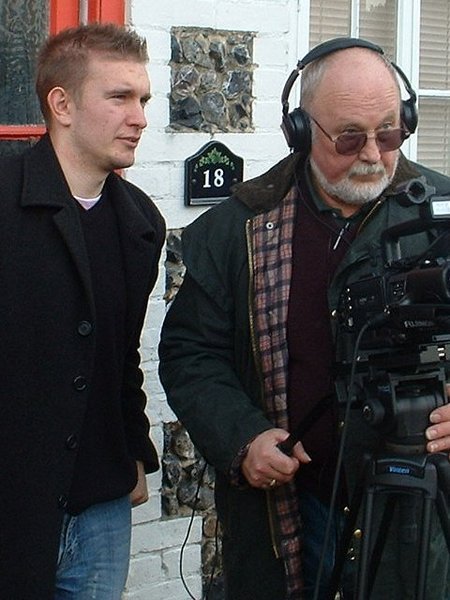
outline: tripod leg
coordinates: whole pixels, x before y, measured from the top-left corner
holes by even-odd
[[[416,600],[424,600],[425,598],[428,552],[429,548],[431,523],[431,514],[432,498],[426,496],[423,501],[422,521],[420,529],[420,541],[418,563],[418,569],[416,581]]]
[[[440,522],[442,529],[446,542],[448,551],[450,554],[450,515],[448,501],[448,496],[441,490],[439,490],[436,500],[437,509]]]
[[[394,495],[389,495],[384,508],[378,530],[377,536],[372,551],[371,548],[371,540],[374,524],[373,514],[374,510],[374,503],[376,495],[376,488],[372,487],[368,489],[365,500],[363,522],[363,541],[361,547],[360,559],[358,575],[358,600],[366,600],[370,597],[386,540],[389,528],[392,521],[394,509],[397,503],[397,497]]]
[[[448,550],[450,554],[450,512],[449,508],[450,490],[450,463],[446,454],[442,455],[432,455],[429,460],[435,464],[438,476],[438,490],[436,496],[436,502],[439,519],[446,542]]]
[[[386,503],[378,530],[377,537],[375,541],[371,559],[369,575],[369,597],[372,590],[378,568],[390,525],[392,521],[393,515],[397,501],[396,496],[390,495]]]
[[[366,493],[365,499],[363,521],[362,529],[363,533],[360,555],[359,561],[360,560],[358,576],[357,595],[357,600],[367,600],[368,596],[368,578],[370,558],[370,552],[371,530],[374,501],[374,488],[369,488]]]
[[[360,478],[355,488],[343,529],[336,551],[336,556],[332,573],[330,578],[329,591],[329,600],[334,600],[338,591],[351,540],[355,527],[364,492],[365,471],[367,470],[367,465],[368,461],[366,459],[366,465]]]

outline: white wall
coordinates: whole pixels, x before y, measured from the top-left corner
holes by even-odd
[[[301,0],[132,0],[129,7],[130,23],[147,39],[151,58],[149,68],[153,96],[148,109],[149,123],[138,150],[136,164],[126,172],[127,178],[137,184],[151,196],[165,217],[168,228],[184,227],[206,209],[184,206],[184,160],[213,138],[222,142],[244,159],[244,180],[261,173],[287,154],[287,147],[280,128],[281,116],[280,96],[285,81],[306,44],[305,40],[298,41],[299,8],[305,3]],[[253,133],[229,134],[168,133],[170,77],[170,29],[174,26],[205,27],[217,29],[251,31],[255,33],[253,61],[257,66],[254,73]],[[148,477],[151,494],[150,500],[145,506],[134,510],[132,558],[126,598],[144,600],[185,600],[188,596],[181,583],[178,568],[179,552],[187,531],[188,518],[165,520],[161,518],[160,486],[162,474],[158,473]],[[148,412],[152,423],[152,436],[160,453],[162,449],[162,423],[176,420],[165,402],[164,393],[157,379],[157,347],[160,327],[165,314],[163,256],[161,262],[161,275],[151,299],[141,349],[149,402]],[[196,516],[185,554],[183,571],[192,595],[199,600],[201,596],[200,557],[201,520]],[[291,108],[297,95],[293,94]]]

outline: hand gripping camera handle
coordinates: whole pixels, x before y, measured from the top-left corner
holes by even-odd
[[[334,397],[326,396],[319,400],[302,421],[295,431],[288,436],[284,441],[277,444],[278,449],[288,456],[291,456],[294,447],[297,442],[301,440],[304,435],[325,411],[330,405]]]

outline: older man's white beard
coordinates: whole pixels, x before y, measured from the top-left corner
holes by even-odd
[[[363,163],[358,163],[352,166],[344,178],[335,183],[330,183],[318,167],[316,162],[311,158],[311,168],[319,184],[327,194],[340,200],[341,202],[352,205],[363,205],[371,201],[380,196],[392,180],[393,175],[389,177],[384,166],[381,164],[372,165]],[[375,175],[373,174],[382,175],[378,182],[356,183],[351,179],[354,176]],[[393,173],[395,173],[397,163],[395,163]]]

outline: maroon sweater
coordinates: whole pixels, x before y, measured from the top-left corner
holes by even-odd
[[[329,397],[324,411],[302,438],[306,450],[312,458],[312,463],[300,467],[297,478],[299,486],[315,494],[325,503],[329,498],[335,473],[337,449],[337,416],[332,375],[334,355],[327,299],[327,290],[337,267],[342,259],[355,234],[360,218],[345,219],[337,212],[325,207],[319,209],[316,202],[311,199],[307,201],[299,200],[293,243],[293,263],[288,318],[289,380],[288,393],[288,406],[291,432],[295,432],[296,428],[322,398]]]

